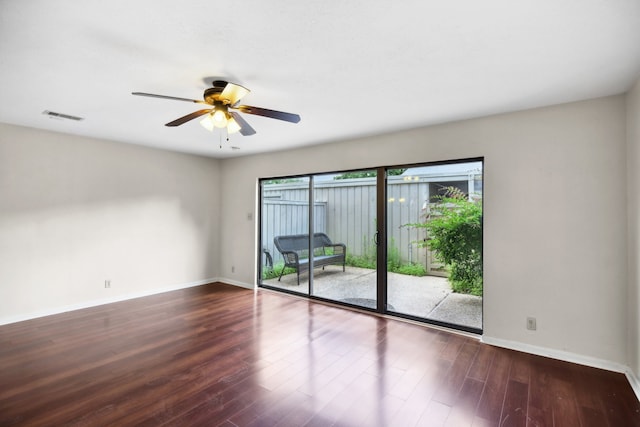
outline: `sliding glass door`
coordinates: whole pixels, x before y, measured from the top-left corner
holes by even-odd
[[[468,161],[376,169],[261,180],[260,265],[259,282],[261,286],[413,319],[478,332],[482,330],[482,184],[483,164],[481,158]]]
[[[482,329],[482,161],[475,161],[387,170],[386,191],[387,249],[387,282],[388,310],[402,316],[444,325],[454,325],[459,329],[478,331]]]
[[[315,203],[322,206],[322,218],[318,218],[316,232],[333,245],[317,248],[316,256],[318,264],[313,273],[313,283],[311,295],[334,301],[373,309],[377,309],[377,276],[376,271],[377,247],[375,242],[376,230],[376,169],[335,174],[317,175],[313,178],[314,184],[313,191]],[[335,258],[329,258],[330,265],[320,267],[319,263],[324,262],[329,254]],[[344,253],[344,258],[334,257],[336,252]]]
[[[304,262],[302,268],[296,269],[296,258],[299,254],[301,259],[309,247],[309,218],[321,218],[322,214],[317,211],[320,207],[314,204],[313,212],[310,212],[310,177],[295,177],[293,178],[264,180],[260,182],[261,202],[261,254],[260,283],[290,292],[308,295],[309,291],[309,277],[306,273]],[[283,236],[291,236],[284,240]]]

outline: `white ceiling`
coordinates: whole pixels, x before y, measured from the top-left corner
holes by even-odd
[[[640,1],[636,0],[386,0],[319,1],[281,0],[194,1],[157,0],[0,0],[0,122],[223,158],[327,142],[450,121],[622,93],[640,76]],[[301,114],[302,122],[295,124],[249,115],[243,116],[258,132],[252,136],[232,135],[228,144],[220,133],[211,134],[194,121],[172,129],[163,124],[201,108],[198,104],[132,96],[132,90],[199,99],[214,76],[246,86],[251,90],[242,103]],[[42,115],[44,109],[85,118],[80,122],[52,119]]]

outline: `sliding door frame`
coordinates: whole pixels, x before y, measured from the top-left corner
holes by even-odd
[[[259,223],[258,230],[259,236],[257,249],[258,249],[257,283],[258,287],[274,290],[299,296],[304,296],[310,299],[327,302],[406,319],[415,321],[477,334],[482,334],[483,330],[462,325],[449,323],[388,310],[387,255],[387,233],[388,229],[387,218],[387,172],[394,169],[418,167],[424,167],[472,162],[482,162],[484,175],[484,157],[474,157],[461,159],[415,163],[400,165],[365,168],[286,176],[274,178],[260,178],[258,184],[258,195],[259,199],[258,208]],[[376,308],[365,307],[321,297],[313,294],[313,257],[310,257],[308,290],[307,294],[296,292],[281,288],[262,284],[263,261],[262,241],[263,229],[263,182],[273,179],[285,179],[308,178],[308,196],[309,210],[308,219],[309,253],[313,253],[314,214],[314,177],[320,175],[348,173],[363,170],[376,171],[376,230],[375,239],[377,276],[376,281]],[[482,256],[484,252],[484,236],[482,242]],[[483,294],[482,310],[484,313],[484,296]],[[483,236],[484,234],[484,224],[482,224]],[[482,202],[484,212],[484,196]]]
[[[377,218],[375,243],[377,250],[377,312],[385,315],[387,311],[387,222],[386,199],[386,169],[380,166],[377,170],[376,195],[376,212]]]

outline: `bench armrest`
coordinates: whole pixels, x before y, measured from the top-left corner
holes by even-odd
[[[285,262],[285,265],[298,265],[299,261],[299,256],[297,252],[293,251],[283,251],[285,252],[281,252]]]

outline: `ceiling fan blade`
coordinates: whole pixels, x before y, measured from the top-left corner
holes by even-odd
[[[242,86],[231,83],[227,83],[224,89],[220,95],[220,98],[224,99],[228,99],[230,101],[230,105],[234,105],[240,101],[240,99],[247,95],[251,91],[246,88]]]
[[[301,119],[299,115],[295,114],[289,113],[273,110],[257,107],[244,105],[239,105],[241,106],[233,107],[244,113],[262,116],[281,120],[293,123],[298,123]]]
[[[151,97],[165,99],[184,101],[189,102],[195,103],[208,104],[204,101],[178,97],[169,96],[153,94],[140,92],[132,92],[132,95],[141,96]]]
[[[250,126],[249,123],[244,120],[239,113],[234,112],[230,112],[230,114],[238,124],[240,128],[239,132],[244,136],[248,136],[256,134],[256,133],[255,129]]]
[[[204,109],[189,114],[166,124],[164,125],[166,126],[173,127],[181,125],[189,121],[208,113],[212,111],[212,109]]]

